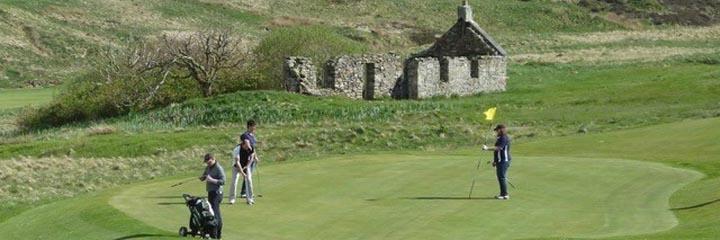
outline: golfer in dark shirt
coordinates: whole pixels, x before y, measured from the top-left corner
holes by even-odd
[[[208,193],[208,200],[210,204],[218,222],[218,225],[216,229],[216,233],[212,237],[219,239],[221,238],[222,228],[222,219],[220,211],[220,204],[222,200],[223,196],[222,187],[225,183],[226,178],[224,172],[223,168],[216,161],[212,154],[209,153],[204,156],[204,161],[207,165],[203,174],[199,179],[206,182],[206,190]]]
[[[241,145],[245,141],[249,141],[251,149],[256,153],[256,140],[254,131],[256,127],[256,121],[252,120],[248,120],[246,125],[247,129],[244,133],[242,133],[240,137],[241,141]],[[253,161],[248,169],[251,173],[256,167],[257,163],[260,159],[257,159],[257,155],[255,154],[252,159]],[[243,180],[243,184],[241,190],[241,197],[247,197],[247,184],[245,180]]]
[[[252,178],[252,172],[251,167],[253,162],[254,156],[254,149],[250,145],[250,140],[244,140],[240,146],[238,162],[234,165],[239,173],[243,175],[244,179],[244,186],[247,192],[246,199],[248,205],[254,205],[254,198]]]
[[[506,174],[511,162],[510,149],[510,139],[506,132],[504,124],[498,124],[494,130],[496,132],[497,138],[495,145],[492,147],[490,147],[483,145],[483,150],[490,151],[491,149],[494,153],[494,158],[493,165],[496,169],[496,173],[497,177],[500,187],[500,195],[496,196],[497,199],[501,199],[506,200],[510,197],[507,190],[507,179]]]

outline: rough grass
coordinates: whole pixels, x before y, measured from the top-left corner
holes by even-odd
[[[434,35],[443,33],[454,23],[458,1],[383,1],[375,0],[353,1],[249,1],[181,0],[152,2],[112,1],[12,1],[0,2],[0,18],[7,20],[0,23],[0,52],[4,57],[0,61],[7,68],[0,75],[9,81],[0,81],[0,87],[13,87],[37,85],[56,85],[85,72],[87,60],[98,47],[117,46],[126,38],[153,38],[165,32],[188,32],[215,27],[237,31],[250,43],[256,44],[274,30],[276,25],[309,24],[319,24],[344,30],[350,38],[357,39],[372,52],[386,52],[415,53],[434,40]],[[651,27],[642,24],[630,28],[638,31],[628,31],[626,26],[592,14],[586,9],[575,6],[576,1],[503,1],[483,0],[471,2],[477,22],[519,61],[560,62],[614,62],[618,60],[639,59],[645,61],[655,61],[679,55],[685,56],[695,52],[718,52],[710,49],[719,44],[717,27],[694,28],[684,27]],[[684,49],[670,49],[673,54],[667,54],[665,48],[638,49],[624,44],[636,41],[666,42],[684,44]],[[590,55],[591,61],[580,56]],[[565,58],[554,57],[561,53]],[[563,51],[569,48],[575,51]]]
[[[265,23],[273,19],[291,16],[307,19],[314,19],[318,22],[351,31],[357,28],[369,30],[375,34],[368,34],[365,44],[377,51],[405,51],[419,47],[412,37],[421,34],[429,36],[446,31],[455,21],[457,2],[445,1],[348,1],[344,2],[318,1],[275,1],[268,3],[257,1],[195,1],[185,0],[142,2],[112,0],[108,1],[21,1],[13,0],[0,2],[0,52],[4,57],[0,62],[19,73],[17,77],[10,79],[5,87],[13,87],[33,85],[57,85],[69,78],[81,75],[86,67],[87,59],[97,47],[119,46],[123,39],[153,37],[165,31],[194,31],[211,27],[232,29],[245,35],[249,39],[262,39],[267,33]],[[518,34],[524,35],[536,32],[583,32],[621,29],[617,25],[590,15],[584,10],[567,3],[560,4],[547,2],[493,1],[486,0],[474,3],[477,19],[491,33],[503,42],[516,38]]]
[[[560,50],[555,52],[545,53],[519,54],[512,57],[513,61],[521,63],[529,62],[546,63],[605,63],[609,62],[620,63],[627,63],[632,62],[636,63],[645,62],[655,62],[659,59],[663,59],[692,56],[700,54],[716,54],[720,53],[720,48],[714,47],[701,48],[699,47],[668,47],[664,46],[650,47],[631,46],[621,48],[617,47],[613,48],[609,48],[599,47],[587,49],[573,50]]]

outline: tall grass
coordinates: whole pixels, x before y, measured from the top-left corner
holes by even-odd
[[[100,188],[144,179],[181,173],[197,167],[197,159],[205,152],[215,152],[221,161],[227,161],[246,120],[252,118],[258,121],[259,150],[264,161],[275,162],[314,158],[330,154],[344,154],[391,150],[446,151],[486,143],[492,139],[491,124],[502,122],[508,126],[515,142],[520,143],[553,136],[576,135],[625,129],[678,121],[683,119],[720,117],[720,106],[716,99],[720,94],[720,71],[717,66],[677,61],[663,64],[577,65],[534,64],[510,66],[508,91],[504,93],[484,94],[469,97],[398,101],[394,100],[356,101],[334,97],[314,97],[281,92],[263,91],[232,93],[208,99],[195,99],[151,112],[45,130],[35,133],[5,134],[0,144],[0,159],[15,159],[0,161],[0,179],[5,179],[0,199],[18,203],[28,189],[61,188],[44,194],[41,190],[34,199],[40,201],[59,195],[68,196]],[[12,177],[26,175],[39,180],[41,174],[66,174],[51,183],[38,180],[28,183]],[[495,122],[485,121],[482,112],[489,107],[499,107]],[[94,130],[84,128],[97,125],[112,129],[106,134],[99,134]],[[79,186],[79,179],[84,179],[88,182]]]
[[[234,133],[227,133],[228,129],[236,128],[240,131],[246,119],[254,119],[267,128],[287,129],[292,128],[313,132],[306,141],[313,142],[322,140],[325,144],[344,140],[327,136],[320,140],[312,138],[322,136],[316,132],[321,129],[341,135],[356,128],[369,140],[388,137],[389,133],[399,133],[393,144],[405,146],[404,138],[411,139],[427,134],[424,138],[437,139],[442,132],[446,137],[459,138],[459,142],[471,143],[490,127],[481,112],[496,105],[499,109],[498,121],[515,127],[516,138],[521,140],[549,136],[608,131],[671,122],[688,118],[720,117],[716,98],[720,93],[717,65],[696,64],[677,61],[663,64],[604,65],[596,66],[574,65],[510,65],[508,92],[460,98],[439,98],[424,100],[393,100],[357,101],[336,97],[313,97],[282,92],[262,91],[231,93],[208,99],[200,98],[145,113],[135,113],[125,117],[98,121],[97,124],[114,126],[115,134],[88,137],[93,144],[75,152],[76,156],[94,157],[103,156],[140,156],[155,153],[155,140],[168,139],[167,151],[181,150],[192,146],[196,142],[181,140],[187,138],[201,139],[209,145],[220,144],[225,141],[232,145]],[[88,141],[68,141],[63,138],[88,135],[82,127],[92,126],[95,122],[87,122],[74,126],[32,134],[6,135],[3,141],[14,145],[0,147],[3,157],[22,155],[41,156],[66,153],[68,148],[77,149]],[[132,147],[132,151],[112,148],[112,144],[122,144],[124,140]],[[48,139],[52,142],[26,142],[30,139]],[[379,129],[379,134],[366,129]],[[292,137],[304,135],[299,132]]]

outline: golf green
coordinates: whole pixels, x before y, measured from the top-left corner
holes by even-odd
[[[612,159],[533,157],[515,156],[509,172],[509,179],[518,188],[510,189],[511,200],[506,201],[491,199],[499,191],[492,167],[483,161],[479,171],[474,171],[479,157],[468,154],[443,155],[438,153],[420,153],[416,154],[385,154],[342,156],[327,159],[262,166],[256,180],[257,192],[263,196],[256,199],[256,205],[250,206],[243,204],[229,205],[225,198],[221,208],[224,221],[224,239],[240,239],[250,237],[257,239],[500,239],[558,237],[575,237],[588,238],[644,234],[667,230],[677,225],[677,220],[669,208],[668,200],[671,194],[685,185],[703,177],[700,173],[653,163]],[[164,231],[176,231],[181,226],[187,226],[189,213],[181,197],[184,192],[205,197],[204,183],[194,181],[175,187],[171,185],[191,178],[151,181],[126,187],[110,198],[110,204],[134,219]],[[476,178],[473,199],[467,199],[474,174]]]

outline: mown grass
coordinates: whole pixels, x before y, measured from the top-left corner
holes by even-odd
[[[716,216],[720,213],[720,195],[717,191],[720,186],[720,147],[716,140],[720,135],[720,118],[709,118],[711,119],[681,121],[674,123],[624,131],[564,137],[537,141],[514,148],[519,155],[594,158],[622,158],[661,163],[677,167],[693,169],[703,173],[707,176],[700,181],[692,183],[674,194],[670,201],[670,209],[679,219],[679,225],[669,231],[646,235],[617,237],[613,239],[712,239],[720,234],[720,229],[716,228],[720,221]]]
[[[0,110],[4,110],[15,109],[28,106],[36,106],[46,104],[50,101],[54,94],[56,93],[57,89],[53,88],[38,88],[36,89],[0,89]]]
[[[112,196],[114,191],[110,190],[102,193],[87,194],[81,198],[60,201],[28,210],[23,217],[4,221],[0,228],[11,228],[20,231],[14,236],[4,236],[13,239],[27,238],[44,239],[132,239],[137,238],[150,239],[178,238],[175,232],[162,230],[148,226],[137,220],[129,218],[118,210],[107,204],[108,199]],[[31,229],[27,226],[39,226]]]
[[[223,220],[228,226],[245,226],[225,228],[224,239],[239,239],[249,234],[256,239],[344,239],[351,238],[374,239],[520,239],[545,236],[594,237],[648,233],[668,229],[676,224],[675,218],[667,209],[667,199],[674,190],[697,179],[701,174],[654,164],[625,160],[515,156],[517,160],[511,168],[511,181],[519,187],[511,190],[512,201],[499,201],[488,198],[497,194],[497,184],[490,166],[484,164],[480,171],[472,171],[477,161],[477,152],[416,152],[374,153],[318,159],[314,161],[262,166],[262,198],[256,198],[257,205],[248,207],[243,204],[222,206]],[[180,187],[169,187],[180,180],[170,181],[155,181],[129,186],[111,199],[110,204],[132,217],[160,229],[176,229],[187,214],[178,197],[182,192],[202,193],[204,185],[198,181],[190,182]],[[467,198],[473,174],[477,175],[473,201]],[[597,186],[580,194],[570,195],[566,192],[590,185]],[[499,227],[505,222],[513,222],[514,228]],[[628,194],[627,198],[616,198],[611,195],[619,193]]]

